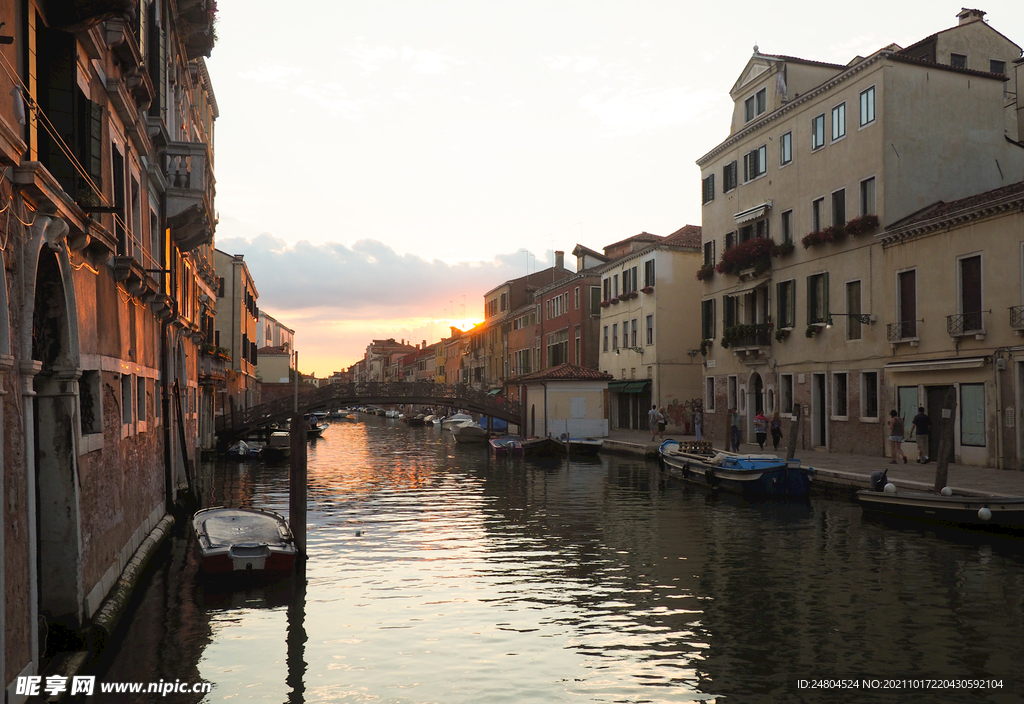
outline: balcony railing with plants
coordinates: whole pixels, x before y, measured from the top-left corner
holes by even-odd
[[[771,255],[775,243],[769,238],[755,238],[726,249],[723,253],[721,259],[715,269],[718,273],[735,275],[752,267],[754,275],[759,275],[771,268]]]
[[[723,348],[736,347],[734,348],[762,347],[771,346],[771,334],[774,327],[772,323],[762,323],[760,324],[743,324],[731,326],[725,329],[721,343]]]
[[[1024,330],[1024,305],[1010,307],[1010,327],[1017,330]]]
[[[848,236],[854,237],[871,232],[878,227],[879,221],[877,215],[869,214],[854,218],[845,224],[831,226],[809,233],[802,238],[801,242],[805,249],[821,244],[841,242]]]

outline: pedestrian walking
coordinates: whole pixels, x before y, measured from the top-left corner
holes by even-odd
[[[930,462],[929,449],[929,442],[932,423],[929,416],[925,412],[924,407],[918,406],[918,413],[912,420],[912,424],[917,444],[918,452],[917,462],[923,464]]]
[[[658,431],[660,440],[664,441],[664,435],[667,424],[667,417],[665,408],[661,407],[658,412],[657,421]]]
[[[907,463],[908,460],[901,447],[904,440],[904,425],[903,421],[898,415],[897,410],[891,410],[889,419],[887,423],[889,431],[889,438],[892,458],[889,464],[897,464],[897,458],[902,457],[903,463]]]
[[[651,441],[655,440],[657,430],[658,414],[657,404],[651,406],[651,409],[648,414],[649,428],[651,435]]]
[[[703,421],[703,414],[701,408],[697,407],[694,411],[693,420],[695,435],[698,442],[702,441]]]
[[[731,448],[733,452],[739,452],[740,436],[739,419],[739,415],[736,408],[732,408],[729,410],[730,422],[730,430]]]
[[[764,451],[764,445],[767,439],[767,430],[768,422],[762,411],[758,411],[754,419],[754,428],[756,441],[759,444],[760,450]]]
[[[782,432],[780,415],[778,411],[776,411],[773,416],[770,422],[770,431],[773,443],[773,448],[777,451],[783,434]]]

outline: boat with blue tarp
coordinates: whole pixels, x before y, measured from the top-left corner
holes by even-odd
[[[685,481],[705,486],[711,489],[726,491],[748,497],[773,498],[800,498],[808,496],[813,468],[803,466],[798,459],[786,459],[770,454],[738,454],[712,450],[709,443],[682,443],[676,440],[665,440],[659,448],[659,458],[662,465],[669,473]]]

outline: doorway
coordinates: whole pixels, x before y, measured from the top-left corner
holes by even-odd
[[[947,385],[941,386],[925,386],[925,393],[926,400],[925,407],[927,413],[932,422],[932,433],[929,439],[930,444],[929,455],[934,462],[939,460],[939,443],[947,422],[942,413],[945,397],[948,391],[954,387]],[[956,441],[955,427],[949,431],[951,439],[946,458],[949,463],[954,461]],[[956,414],[947,421],[956,423]]]
[[[822,373],[813,373],[812,378],[812,407],[811,411],[812,433],[811,441],[813,446],[820,447],[827,445],[827,420],[826,397],[826,375]]]

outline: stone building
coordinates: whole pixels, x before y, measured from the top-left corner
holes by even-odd
[[[940,302],[946,313],[981,315],[978,300],[965,301],[956,287],[922,288],[924,279],[977,282],[977,244],[951,233],[902,247],[894,234],[928,208],[1007,187],[1024,179],[1024,159],[1016,100],[1021,48],[987,24],[981,11],[964,9],[957,24],[905,49],[892,44],[841,66],[758,51],[757,47],[730,93],[735,105],[729,136],[697,161],[702,173],[703,247],[701,314],[706,427],[719,442],[726,438],[726,410],[737,407],[744,436],[750,437],[756,411],[792,418],[796,403],[803,409],[802,447],[883,454],[887,411],[895,408],[905,417],[931,397],[925,381],[903,392],[910,369],[957,367],[956,357],[982,355],[983,341],[965,334],[946,334],[944,316],[922,315],[919,304]],[[989,444],[983,452],[961,442],[956,454],[964,462],[984,462],[995,456]],[[993,393],[979,411],[980,398],[971,388],[965,401],[992,423]],[[950,280],[947,273],[974,266]]]
[[[15,90],[0,91],[0,198],[3,265],[0,270],[0,415],[3,498],[0,504],[0,580],[5,603],[0,610],[0,649],[7,703],[26,699],[15,688],[17,677],[39,674],[62,646],[74,647],[141,541],[173,510],[204,431],[212,427],[212,389],[199,385],[199,359],[212,338],[217,295],[212,246],[215,223],[212,143],[217,105],[204,60],[212,48],[215,4],[209,0],[136,2],[44,2],[40,0],[0,0],[0,66]]]

